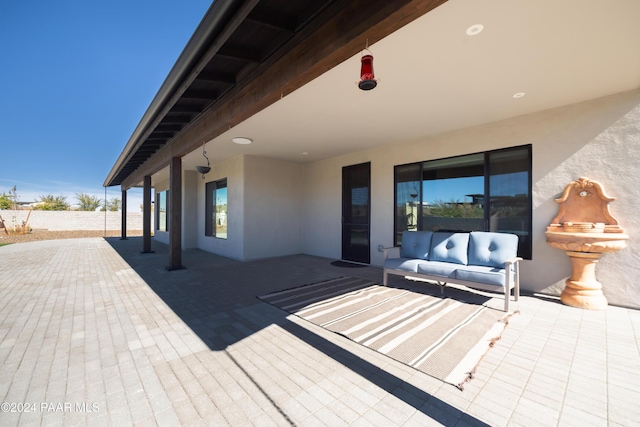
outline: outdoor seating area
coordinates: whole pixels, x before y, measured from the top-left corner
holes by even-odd
[[[464,391],[257,299],[261,295],[346,275],[379,282],[382,269],[375,267],[346,268],[334,266],[331,259],[304,255],[240,262],[198,250],[184,251],[185,270],[166,271],[168,246],[155,243],[154,253],[140,254],[141,238],[88,238],[13,244],[0,249],[0,402],[43,402],[50,405],[33,412],[0,412],[1,425],[277,425],[390,426],[633,425],[640,418],[639,311],[613,306],[601,311],[580,310],[563,304],[555,297],[523,294],[519,302],[520,314],[513,316],[499,341],[487,353]],[[84,404],[85,411],[56,411],[56,404]],[[400,283],[404,279],[392,275],[389,282]]]
[[[481,232],[460,233],[420,231],[405,231],[402,235],[402,247],[383,248],[385,254],[383,284],[387,286],[389,274],[430,280],[439,284],[443,293],[447,281],[473,288],[504,293],[504,311],[508,312],[512,289],[514,289],[514,300],[518,300],[520,291],[519,262],[523,258],[517,257],[518,239],[517,235],[507,233]],[[392,251],[399,251],[399,257],[389,257]]]

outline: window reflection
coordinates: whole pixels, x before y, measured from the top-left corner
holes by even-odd
[[[489,182],[489,231],[500,231],[518,234],[521,253],[530,245],[530,200],[529,169],[530,161],[528,148],[524,147],[506,152],[489,153],[489,171],[490,175]]]
[[[168,228],[167,203],[168,199],[168,191],[165,191],[157,193],[157,204],[156,208],[157,210],[157,222],[156,230],[166,232]]]
[[[395,220],[396,242],[400,244],[401,236],[403,231],[415,231],[419,229],[421,194],[421,182],[420,178],[421,168],[420,164],[396,166],[396,207]]]
[[[215,198],[216,202],[215,209],[215,237],[227,239],[227,188],[225,182],[225,186],[221,188],[217,188],[215,191]]]
[[[228,205],[227,196],[227,179],[217,180],[206,184],[206,212],[205,235],[225,239],[227,238]]]
[[[514,233],[519,236],[519,254],[525,258],[531,258],[531,204],[530,200],[531,146],[519,147],[404,165],[395,166],[395,244],[401,244],[402,231],[493,231]]]

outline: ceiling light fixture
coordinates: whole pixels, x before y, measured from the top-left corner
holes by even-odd
[[[206,154],[206,143],[203,143],[203,156],[207,161],[207,166],[196,166],[196,170],[202,175],[202,179],[206,179],[205,175],[211,170],[210,163],[210,162]]]
[[[474,36],[482,32],[484,28],[485,27],[481,24],[476,24],[467,28],[466,33],[466,34],[470,36]]]
[[[518,92],[520,93],[515,93],[513,96],[513,98],[521,98],[525,96],[525,93],[523,92]]]
[[[232,138],[232,140],[234,143],[242,145],[247,145],[252,143],[253,142],[252,139],[244,137],[236,137]]]
[[[361,90],[368,91],[374,89],[377,85],[377,80],[375,79],[373,67],[373,57],[369,49],[368,42],[368,38],[361,59],[361,64],[360,81],[358,82],[358,86]],[[368,54],[364,54],[364,51],[368,52]]]

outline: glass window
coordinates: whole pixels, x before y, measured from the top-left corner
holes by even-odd
[[[402,231],[408,230],[415,231],[422,228],[419,224],[420,216],[419,206],[421,202],[420,196],[421,180],[421,168],[420,164],[411,164],[409,165],[397,166],[395,172],[396,176],[395,193],[395,221],[396,241],[399,245],[401,242]]]
[[[157,193],[156,207],[155,208],[157,213],[156,222],[156,229],[159,231],[168,231],[168,217],[167,213],[168,203],[168,197],[169,191],[165,191]]]
[[[206,214],[205,235],[225,239],[227,238],[227,178],[221,180],[210,182],[206,184]]]
[[[531,194],[530,172],[531,166],[530,151],[529,147],[520,147],[522,148],[488,153],[488,171],[489,179],[488,198],[489,202],[488,211],[488,231],[500,231],[519,235],[519,254],[531,254],[531,210],[530,206]]]
[[[531,145],[506,149],[398,166],[395,169],[395,244],[400,245],[402,232],[406,230],[445,231],[467,232],[472,231],[492,231],[513,233],[519,235],[519,256],[531,259]]]
[[[484,154],[474,154],[447,159],[425,162],[421,165],[423,170],[422,177],[422,212],[423,220],[421,230],[434,231],[481,231],[484,227],[483,197],[484,193]]]

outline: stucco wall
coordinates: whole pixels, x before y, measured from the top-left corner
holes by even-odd
[[[303,186],[301,176],[303,172],[302,165],[295,163],[254,156],[238,156],[220,163],[216,163],[211,172],[207,174],[205,180],[197,179],[195,183],[184,182],[186,192],[197,195],[195,204],[197,213],[196,217],[184,222],[183,232],[195,233],[198,248],[235,259],[242,260],[297,254],[302,252],[302,194]],[[228,234],[226,239],[205,236],[206,183],[219,180],[227,178],[228,210],[227,214]],[[191,209],[185,205],[185,210]]]
[[[597,275],[604,287],[605,293],[611,304],[640,307],[640,287],[634,279],[640,275],[640,261],[638,252],[640,200],[637,196],[640,180],[636,167],[640,162],[640,91],[633,91],[586,102],[438,135],[419,142],[398,144],[327,160],[305,166],[305,190],[303,249],[305,253],[334,258],[341,258],[340,224],[341,194],[341,167],[370,161],[372,168],[372,189],[371,264],[382,265],[382,254],[376,250],[378,245],[391,246],[393,235],[393,169],[395,165],[526,144],[533,145],[533,259],[522,263],[522,287],[528,291],[557,293],[570,273],[570,264],[565,254],[545,243],[544,230],[558,210],[554,200],[568,183],[582,176],[600,181],[611,195],[619,198],[610,208],[630,237],[627,248],[620,252],[605,255],[598,266]]]
[[[301,183],[300,177],[304,170],[302,165],[295,163],[254,156],[244,156],[245,175],[244,206],[244,230],[243,259],[249,259],[279,256],[302,253],[302,193],[304,189]]]
[[[198,215],[196,224],[197,230],[197,247],[202,249],[234,259],[243,260],[243,243],[245,231],[243,229],[245,211],[244,206],[244,191],[245,183],[244,172],[245,168],[242,156],[238,156],[224,162],[216,163],[207,175],[205,180],[197,179],[197,209]],[[223,239],[209,236],[205,236],[205,199],[206,183],[219,180],[227,177],[227,196],[228,202],[227,225],[228,239]]]
[[[602,257],[596,269],[597,278],[603,285],[604,294],[612,304],[640,308],[640,285],[637,280],[640,275],[640,202],[638,189],[640,185],[640,173],[637,166],[640,162],[640,91],[633,91],[573,106],[569,108],[550,112],[561,117],[553,117],[566,123],[565,127],[539,151],[534,150],[534,218],[540,219],[534,223],[534,252],[537,256],[535,262],[524,264],[523,273],[537,290],[550,285],[545,291],[559,293],[564,285],[564,280],[570,273],[571,269],[568,259],[561,251],[549,248],[544,238],[544,229],[556,214],[558,208],[554,200],[568,183],[582,176],[601,182],[609,195],[618,199],[609,205],[613,215],[630,238],[625,249]]]
[[[304,201],[303,209],[304,215],[302,240],[304,253],[320,256],[339,259],[341,247],[341,197],[343,160],[335,158],[305,166],[305,172],[303,176],[305,189],[303,193]]]
[[[91,231],[92,230],[105,230],[105,225],[107,230],[121,230],[121,212],[107,212],[105,217],[105,212],[73,211],[50,211],[32,210],[30,214],[28,210],[0,210],[0,215],[4,220],[7,227],[11,227],[15,224],[22,225],[22,221],[26,221],[29,214],[28,226],[36,230],[40,229],[54,231],[81,230]],[[127,212],[127,231],[137,230],[136,231],[142,230],[142,212]]]

